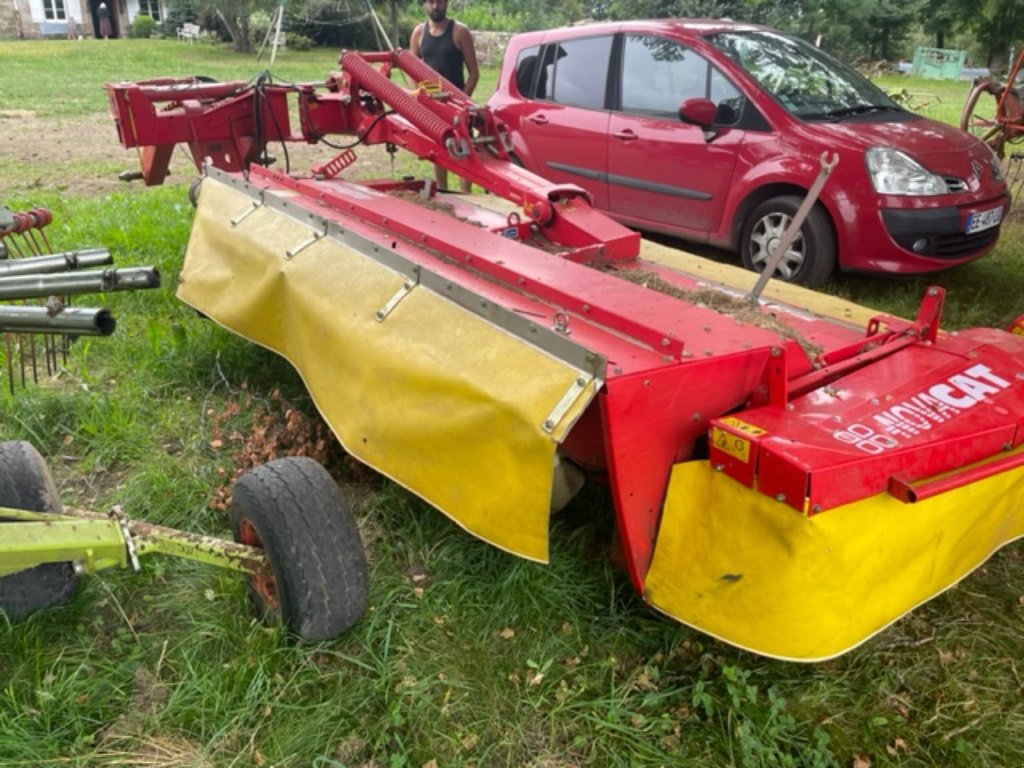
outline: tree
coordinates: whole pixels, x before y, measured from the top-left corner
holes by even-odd
[[[198,6],[201,13],[216,17],[223,26],[232,42],[234,51],[241,53],[252,53],[253,45],[250,36],[250,18],[253,12],[259,9],[271,14],[276,8],[277,0],[199,0]]]
[[[891,59],[898,56],[902,51],[903,42],[920,17],[922,0],[822,0],[822,11],[832,46],[847,58]]]
[[[1021,30],[1024,26],[1024,0],[966,0],[973,6],[972,11],[968,18],[972,18],[971,27],[988,52],[987,63],[989,67],[1013,63],[1008,61],[1009,51],[1017,40]]]
[[[616,19],[643,18],[670,18],[674,17],[685,18],[732,18],[750,20],[744,11],[748,3],[743,0],[608,0],[605,7],[609,18]]]
[[[364,0],[304,0],[300,3],[293,1],[286,14],[288,30],[308,37],[318,45],[339,48],[370,50],[385,50],[388,42],[395,47],[401,47],[407,43],[414,21],[412,14],[413,6],[404,0],[374,0],[372,6],[387,37],[385,41],[371,14],[371,6]],[[418,3],[415,7],[415,21],[422,15],[422,8]]]
[[[946,48],[946,36],[965,26],[973,15],[969,12],[964,14],[964,0],[924,0],[921,10],[921,21],[923,30],[934,37],[934,46],[938,48]],[[970,0],[971,5],[975,5],[975,0]]]

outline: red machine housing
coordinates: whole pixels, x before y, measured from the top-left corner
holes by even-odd
[[[407,51],[373,54],[345,53],[324,86],[200,82],[194,78],[108,85],[111,108],[124,147],[137,147],[146,184],[163,182],[174,144],[187,144],[196,163],[246,175],[249,183],[289,197],[321,216],[384,242],[395,236],[422,246],[414,260],[467,286],[479,296],[560,330],[604,360],[602,390],[559,448],[564,456],[587,470],[608,473],[628,573],[642,592],[656,537],[670,471],[680,461],[704,457],[733,479],[812,517],[848,502],[887,492],[908,503],[1022,463],[1022,453],[1000,458],[1022,443],[1024,415],[1024,339],[1001,331],[975,330],[954,335],[939,332],[943,291],[930,289],[914,322],[879,315],[865,329],[783,305],[751,303],[739,292],[712,308],[706,280],[640,257],[640,236],[595,211],[583,189],[549,182],[511,163],[504,126]],[[422,207],[399,196],[356,201],[338,175],[354,158],[349,148],[303,176],[261,168],[269,144],[317,141],[329,135],[351,135],[364,143],[400,146],[516,204],[521,212],[497,218],[485,229],[455,218],[442,227]],[[433,195],[431,181],[364,182],[373,189]],[[417,86],[411,93],[391,80],[402,72]],[[292,133],[293,98],[300,132]]]

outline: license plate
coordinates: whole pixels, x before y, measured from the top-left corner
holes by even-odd
[[[968,218],[965,230],[966,235],[986,230],[999,225],[1001,223],[1003,212],[1003,207],[1001,206],[989,210],[972,213]]]

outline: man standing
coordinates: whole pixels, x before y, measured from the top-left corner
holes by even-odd
[[[101,2],[98,8],[98,15],[100,36],[104,39],[109,39],[112,35],[112,27],[109,12],[105,2]]]
[[[428,18],[413,30],[410,41],[410,51],[463,91],[467,96],[471,96],[479,80],[479,69],[476,57],[475,46],[470,30],[466,25],[447,17],[447,0],[424,0],[423,6]],[[435,178],[439,187],[443,189],[447,187],[447,170],[435,164]],[[471,186],[468,180],[460,179],[460,190],[468,193]]]

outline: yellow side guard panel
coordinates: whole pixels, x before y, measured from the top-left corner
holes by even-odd
[[[178,290],[179,298],[232,331],[287,358],[299,371],[317,406],[348,452],[441,509],[467,530],[502,549],[540,562],[548,559],[548,524],[556,446],[598,391],[600,358],[586,371],[517,337],[512,317],[513,332],[442,294],[444,280],[428,288],[426,269],[413,269],[413,279],[381,262],[381,254],[395,261],[395,253],[359,236],[296,211],[283,198],[211,172],[204,181]],[[532,338],[553,332],[533,327]]]
[[[717,472],[705,462],[695,461],[674,466],[650,571],[645,584],[645,596],[655,607],[680,621],[744,649],[787,660],[820,662],[856,647],[922,603],[959,582],[1000,547],[1024,534],[1024,467],[910,505],[884,494],[808,517]]]

